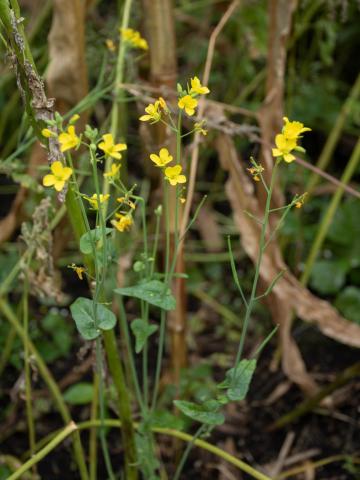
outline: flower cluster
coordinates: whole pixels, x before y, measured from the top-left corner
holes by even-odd
[[[198,104],[198,101],[196,97],[200,95],[204,95],[210,93],[208,87],[202,85],[198,77],[196,76],[190,79],[190,87],[188,86],[185,92],[179,84],[178,88],[180,95],[178,102],[178,106],[181,110],[185,110],[188,116],[193,116],[196,108]]]
[[[297,144],[298,140],[301,139],[301,134],[307,131],[310,131],[311,129],[304,126],[301,122],[295,121],[291,121],[286,117],[284,117],[284,125],[281,133],[275,136],[275,140],[276,148],[272,148],[272,156],[279,158],[283,158],[286,162],[291,163],[295,158],[293,151],[304,151],[304,149]]]
[[[158,97],[160,98],[153,103],[155,104],[149,104],[145,109],[146,114],[141,116],[139,119],[141,121],[151,121],[152,124],[160,121],[162,116],[162,113],[168,114],[169,110],[165,101],[162,97]]]
[[[178,184],[182,184],[186,183],[186,176],[182,172],[182,165],[177,165],[170,167],[171,166],[165,167],[173,161],[173,157],[166,148],[162,148],[159,152],[159,154],[151,154],[150,157],[151,161],[158,167],[162,168],[164,172],[165,178],[172,186],[176,186]]]
[[[139,32],[131,28],[120,28],[120,30],[121,38],[131,46],[134,48],[138,48],[146,51],[147,50],[149,49],[147,41],[143,38],[141,36]]]
[[[115,219],[112,220],[111,223],[119,232],[123,232],[129,230],[133,223],[132,211],[135,210],[136,206],[134,202],[126,196],[117,198],[117,202],[121,203],[120,205],[129,207],[128,211],[121,210],[121,211],[115,214]]]

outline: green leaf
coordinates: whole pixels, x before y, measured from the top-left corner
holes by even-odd
[[[82,405],[91,403],[94,393],[92,384],[84,382],[72,386],[68,388],[65,392],[63,396],[65,401],[73,405]]]
[[[133,286],[115,289],[114,291],[124,296],[134,297],[145,301],[152,305],[156,306],[165,310],[174,310],[176,307],[176,303],[175,299],[171,293],[170,289],[166,287],[164,283],[158,280],[152,280],[148,281],[145,281]]]
[[[88,298],[79,297],[70,307],[71,312],[76,324],[77,329],[84,339],[88,340],[92,340],[96,338],[100,335],[100,330],[110,330],[116,325],[116,317],[112,311],[100,304],[96,304],[96,319],[94,313],[94,302]]]
[[[209,425],[220,425],[224,423],[225,419],[224,415],[216,409],[220,407],[219,403],[214,400],[211,401],[211,404],[209,401],[201,405],[191,402],[187,401],[175,400],[174,403],[177,408],[185,415],[196,421]]]
[[[356,323],[360,324],[360,288],[349,286],[344,289],[337,297],[335,301],[335,307],[348,319]]]
[[[226,393],[229,400],[234,401],[239,401],[243,400],[246,396],[248,392],[251,380],[255,370],[256,366],[256,360],[254,359],[248,360],[244,359],[239,363],[234,376],[234,368],[232,368],[226,372],[226,378],[218,387],[222,389],[227,389]]]
[[[95,249],[99,247],[99,242],[101,245],[102,241],[102,232],[101,228],[97,228],[92,230],[82,235],[80,239],[80,251],[84,254],[89,254],[93,253],[92,243],[96,244],[95,245]],[[106,235],[110,234],[113,230],[112,228],[106,228]]]
[[[172,429],[181,430],[184,428],[184,423],[182,419],[166,410],[160,410],[156,411],[151,415],[150,422],[151,427],[156,428],[168,428]]]
[[[311,274],[310,283],[311,287],[321,294],[330,294],[337,293],[341,289],[345,282],[345,279],[348,268],[347,262],[343,261],[329,260],[320,260],[315,263]]]
[[[351,246],[360,236],[360,224],[358,220],[359,214],[359,199],[349,199],[344,202],[337,210],[335,214],[334,219],[329,229],[328,238],[337,243],[343,245]]]
[[[135,337],[136,344],[135,349],[136,353],[140,353],[142,350],[148,338],[154,333],[158,330],[158,326],[149,324],[144,320],[139,318],[134,320],[131,324],[131,329]]]

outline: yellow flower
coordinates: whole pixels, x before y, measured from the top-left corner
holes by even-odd
[[[282,133],[287,139],[292,140],[297,140],[301,134],[307,131],[311,131],[311,129],[307,127],[304,127],[303,123],[296,121],[291,121],[286,117],[283,118],[285,124],[283,128]]]
[[[159,106],[166,112],[170,111],[169,110],[167,106],[167,104],[163,97],[159,97],[158,102],[159,102]]]
[[[117,176],[119,171],[121,167],[121,165],[120,164],[116,165],[115,163],[112,163],[111,168],[108,172],[104,173],[104,177],[108,177],[110,178],[115,177]]]
[[[66,182],[70,177],[73,171],[70,167],[64,167],[60,161],[56,161],[51,164],[50,170],[51,168],[52,174],[46,175],[43,179],[43,185],[47,187],[54,186],[55,190],[60,191],[64,188]]]
[[[181,175],[182,170],[182,166],[180,165],[176,165],[172,167],[167,167],[165,170],[165,178],[169,181],[172,186],[176,186],[177,184],[181,184],[186,183],[186,176],[182,174]]]
[[[106,155],[111,157],[115,159],[121,159],[122,155],[118,152],[120,152],[128,149],[126,144],[118,143],[120,144],[114,144],[114,141],[113,136],[110,132],[109,134],[105,134],[102,136],[103,140],[103,142],[99,143],[99,149],[103,150]]]
[[[307,194],[307,192],[306,192],[300,196],[301,197],[296,198],[295,203],[295,207],[299,209],[304,205]]]
[[[129,215],[125,215],[118,213],[116,214],[117,220],[112,220],[111,222],[112,224],[118,231],[123,232],[127,230],[131,227],[133,223],[133,218]]]
[[[127,42],[133,47],[138,48],[145,50],[148,50],[148,45],[147,41],[143,38],[141,36],[139,32],[134,30],[130,28],[120,28],[120,31],[122,39]]]
[[[161,120],[161,114],[159,110],[160,103],[161,102],[157,101],[153,104],[149,104],[145,109],[146,115],[142,115],[139,120],[142,121],[148,121],[152,120],[152,123],[155,123]]]
[[[179,108],[181,109],[185,109],[185,112],[190,116],[194,115],[195,111],[195,109],[198,105],[198,101],[190,96],[191,95],[186,95],[179,99],[178,104]]]
[[[80,142],[80,138],[76,135],[75,131],[75,127],[72,125],[70,125],[67,130],[66,132],[61,132],[58,138],[60,145],[60,150],[63,152],[79,146]]]
[[[114,44],[113,40],[109,39],[106,39],[105,43],[107,48],[108,48],[109,51],[114,52],[115,52],[116,48],[115,44]]]
[[[277,148],[272,148],[272,155],[275,157],[283,157],[286,162],[290,163],[295,160],[295,156],[290,153],[297,145],[296,143],[296,139],[291,139],[287,138],[284,134],[278,134],[275,138],[275,143]]]
[[[55,137],[57,136],[56,133],[55,133],[49,129],[48,128],[44,128],[41,132],[42,136],[44,136],[46,138]]]
[[[78,266],[73,263],[74,264],[68,265],[68,268],[70,268],[75,271],[75,272],[80,280],[83,280],[83,273],[87,270],[83,267]]]
[[[208,87],[201,85],[201,83],[198,77],[196,76],[190,80],[191,84],[190,94],[197,94],[201,95],[202,94],[206,94],[210,93],[210,90],[208,88]]]
[[[159,155],[153,154],[150,155],[150,159],[159,167],[163,167],[169,163],[173,160],[173,158],[169,153],[169,152],[166,148],[162,148],[159,153]]]
[[[93,209],[96,210],[98,210],[99,206],[98,201],[98,197],[96,193],[95,193],[90,197],[84,196],[84,199],[88,201]],[[100,194],[99,196],[100,204],[102,204],[108,200],[110,196],[109,194],[104,194],[106,195]]]

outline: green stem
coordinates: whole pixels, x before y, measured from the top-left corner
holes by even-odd
[[[124,80],[125,52],[126,52],[126,42],[122,41],[120,43],[117,61],[113,95],[114,99],[111,112],[111,126],[110,130],[115,140],[118,134],[120,113],[120,95],[123,90],[121,85]],[[132,0],[125,0],[125,2],[122,16],[121,29],[125,29],[128,28],[132,4]],[[104,177],[102,192],[106,194],[110,192],[110,185],[108,177]],[[110,156],[106,159],[105,172],[110,171],[112,162],[112,158]]]
[[[134,433],[131,416],[130,401],[125,381],[122,364],[117,349],[115,334],[113,330],[102,331],[105,350],[107,355],[109,368],[115,387],[117,394],[119,416],[124,426],[122,438],[125,452],[125,469],[128,480],[137,480],[136,457],[136,453]],[[87,230],[82,213],[73,190],[69,188],[66,199],[69,216],[76,236],[78,241]],[[84,262],[90,274],[94,273],[94,263],[92,257],[88,255],[84,255]]]
[[[195,434],[192,439],[188,444],[182,455],[174,475],[173,480],[179,480],[180,476],[190,452],[196,441],[206,429],[206,425],[201,425]]]
[[[196,446],[215,455],[216,456],[224,460],[257,480],[271,480],[269,477],[256,470],[246,463],[221,449],[201,439],[196,439],[190,434],[173,429],[165,428],[155,428],[150,429],[155,433],[172,437],[177,438],[188,443],[191,442]],[[79,430],[85,430],[87,429],[101,426],[100,420],[94,421],[87,421],[79,423],[77,426]],[[121,421],[114,419],[105,419],[105,426],[113,428],[122,428]],[[38,444],[38,446],[43,445],[50,437],[53,438],[54,433],[41,440]],[[138,428],[139,424],[134,424],[134,428]]]
[[[5,343],[2,350],[1,354],[0,363],[0,378],[4,370],[11,354],[14,342],[16,338],[16,330],[12,327],[10,327],[6,337]]]
[[[29,311],[28,307],[29,283],[27,272],[31,258],[31,256],[27,265],[24,270],[25,279],[24,280],[23,303],[23,328],[25,336],[24,347],[24,360],[25,382],[26,413],[29,436],[29,443],[31,455],[35,454],[35,442],[36,444],[34,419],[33,415],[32,400],[31,374],[31,370],[29,346]],[[34,475],[36,474],[36,470],[34,468]]]
[[[7,480],[15,480],[19,478],[26,472],[37,464],[61,443],[70,435],[77,430],[77,425],[72,421],[67,427],[58,434],[41,450],[35,454],[26,462],[15,472],[9,476]]]
[[[108,475],[111,480],[115,480],[115,476],[113,471],[109,452],[106,437],[106,432],[104,423],[105,417],[104,384],[103,371],[103,367],[101,347],[101,341],[99,337],[96,340],[96,363],[97,371],[99,382],[99,398],[100,414],[100,418],[102,425],[100,429],[100,438],[106,469]]]
[[[58,387],[42,358],[22,327],[19,322],[16,316],[9,305],[4,299],[0,298],[0,309],[23,342],[28,344],[29,351],[35,359],[39,371],[50,391],[54,399],[60,413],[65,423],[68,423],[72,421],[69,411]],[[82,480],[88,480],[88,475],[86,466],[84,453],[82,447],[80,436],[78,432],[76,432],[73,441],[75,458],[77,462]]]
[[[97,432],[96,428],[91,428],[89,436],[89,468],[90,480],[97,480]],[[93,385],[94,391],[91,406],[91,422],[97,419],[98,406],[99,394],[99,377],[97,372],[95,371],[93,375]]]
[[[166,312],[162,308],[161,312],[160,327],[158,343],[158,348],[156,366],[153,393],[152,399],[151,412],[155,411],[157,399],[160,381],[161,368],[165,341],[166,319]]]
[[[254,278],[250,298],[246,310],[239,346],[234,365],[234,374],[233,379],[235,379],[236,374],[236,370],[241,359],[243,349],[251,314],[256,300],[256,294],[258,282],[260,274],[260,268],[266,244],[265,245],[266,234],[269,218],[271,203],[271,199],[275,181],[278,166],[278,162],[276,161],[273,168],[269,190],[267,190],[267,195],[264,215],[262,223],[259,245],[259,251],[255,269]]]
[[[360,138],[356,144],[345,170],[341,178],[342,185],[338,186],[324,215],[321,222],[314,241],[312,244],[308,257],[305,264],[305,268],[300,280],[302,285],[306,285],[310,276],[315,262],[321,249],[337,209],[344,193],[344,185],[347,185],[355,172],[360,160]]]

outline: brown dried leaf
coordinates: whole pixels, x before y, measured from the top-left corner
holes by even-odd
[[[223,247],[223,238],[221,234],[219,226],[216,219],[215,212],[211,209],[209,205],[204,204],[201,209],[198,215],[196,224],[202,239],[205,247],[208,252],[214,252],[221,251]]]

